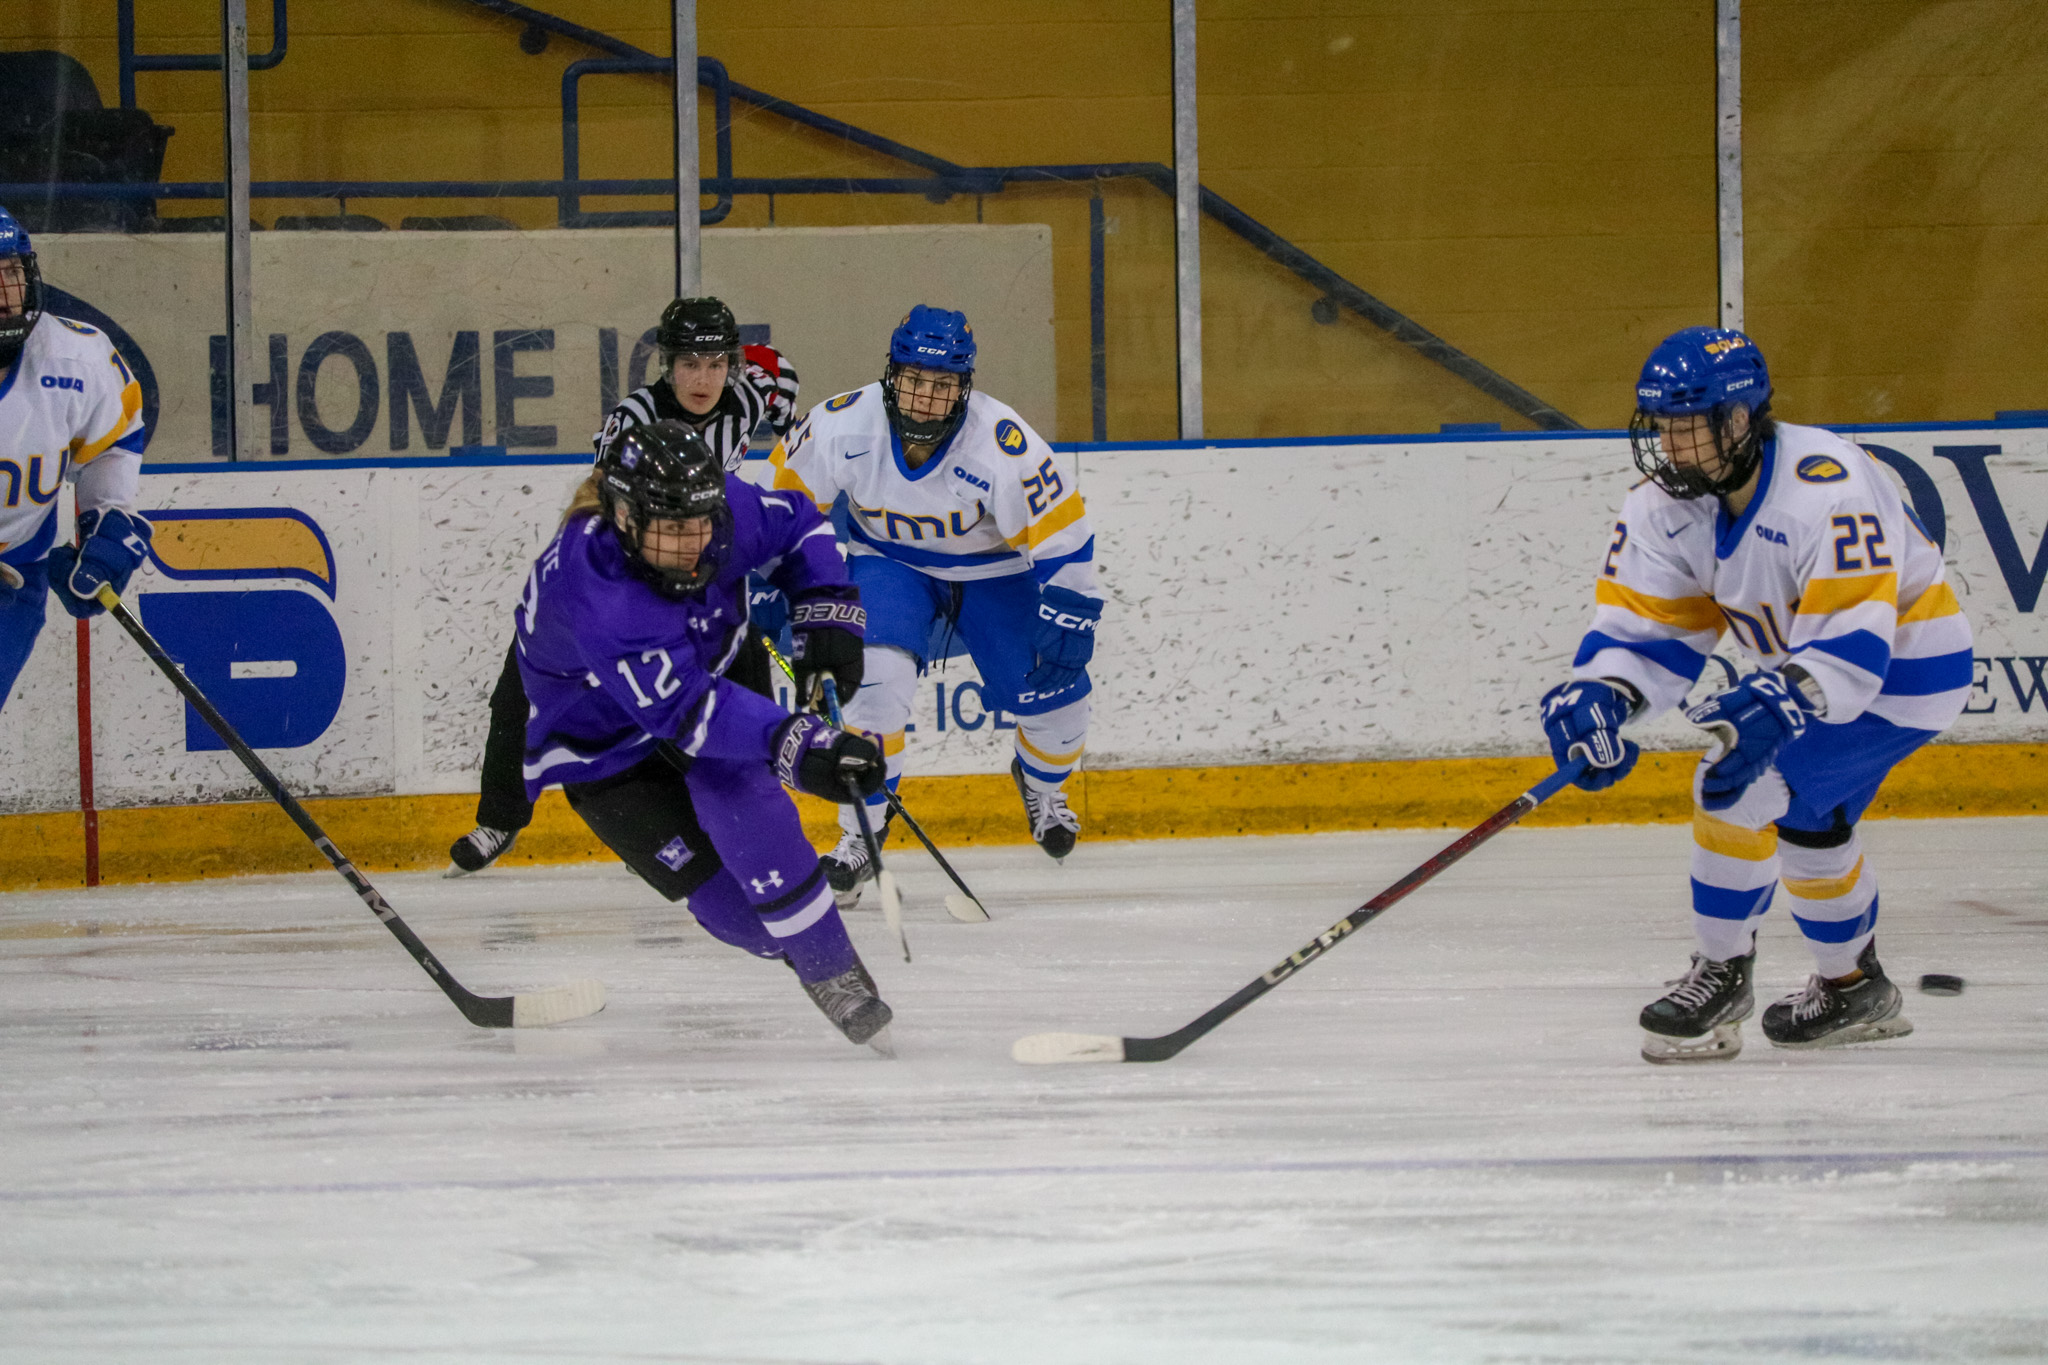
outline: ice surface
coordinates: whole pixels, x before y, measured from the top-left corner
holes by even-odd
[[[944,914],[945,881],[913,849],[897,852],[918,962],[902,965],[875,914],[852,916],[853,933],[897,1013],[895,1062],[843,1042],[780,967],[724,949],[616,867],[374,879],[469,988],[494,994],[598,976],[612,992],[604,1013],[550,1030],[470,1028],[338,879],[324,875],[0,897],[0,1361],[263,1365],[298,1362],[1234,1362],[2048,1360],[2048,821],[1872,822],[1865,835],[1884,890],[1880,945],[1919,1031],[1878,1047],[1790,1054],[1760,1039],[1732,1065],[1654,1069],[1637,1059],[1636,1011],[1687,963],[1683,827],[1509,831],[1171,1063],[1031,1069],[1008,1060],[1014,1039],[1039,1030],[1165,1033],[1223,998],[1448,840],[1448,832],[1091,845],[1056,867],[1034,849],[961,851],[955,862],[997,918],[967,926]],[[1799,986],[1810,964],[1781,905],[1767,921],[1758,977],[1763,1000]],[[1923,969],[1964,975],[1968,992],[1947,1000],[1909,990]]]

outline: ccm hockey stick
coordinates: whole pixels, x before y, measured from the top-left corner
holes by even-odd
[[[844,780],[857,822],[874,870],[885,923],[898,939],[905,963],[910,963],[913,958],[904,928],[900,894],[893,876],[882,864],[879,845],[867,812],[866,803],[850,775]],[[843,731],[845,727],[837,694],[836,680],[828,675],[823,682],[823,696],[831,726]]]
[[[601,981],[586,979],[536,992],[507,997],[481,997],[461,985],[336,846],[194,683],[189,679],[109,586],[102,584],[96,596],[177,689],[202,716],[276,802],[472,1024],[489,1028],[544,1026],[590,1015],[604,1008],[607,993]]]
[[[1510,827],[1581,775],[1587,766],[1585,759],[1576,759],[1517,798],[1287,958],[1196,1019],[1174,1032],[1158,1037],[1127,1037],[1053,1032],[1026,1036],[1012,1045],[1013,1060],[1029,1064],[1084,1062],[1152,1062],[1169,1060],[1304,967],[1502,830]]]
[[[895,816],[901,819],[957,888],[957,893],[947,893],[944,903],[949,915],[958,921],[972,923],[988,922],[991,918],[986,909],[919,824],[912,818],[896,793],[885,785],[883,791],[889,806]],[[764,645],[775,662],[794,685],[795,676],[789,663],[772,644],[764,639]]]

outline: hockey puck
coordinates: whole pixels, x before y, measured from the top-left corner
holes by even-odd
[[[1959,976],[1939,973],[1926,973],[1919,978],[1919,989],[1926,994],[1941,996],[1956,996],[1963,993],[1965,986],[1964,979]]]

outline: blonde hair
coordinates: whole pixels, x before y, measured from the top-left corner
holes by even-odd
[[[570,501],[561,518],[561,524],[565,525],[573,518],[581,514],[598,514],[602,508],[599,492],[600,474],[594,470],[583,479],[572,492]]]

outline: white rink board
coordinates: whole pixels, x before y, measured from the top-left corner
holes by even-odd
[[[1114,768],[1539,753],[1534,701],[1567,667],[1590,612],[1590,586],[1632,473],[1624,437],[1606,433],[1476,441],[1429,439],[1070,450],[1097,535],[1097,560],[1110,597],[1096,658],[1091,764]],[[461,791],[473,784],[518,587],[583,466],[567,463],[371,465],[343,462],[325,466],[148,473],[145,509],[293,509],[323,527],[339,573],[331,609],[347,651],[348,684],[335,720],[310,744],[265,751],[287,783],[310,796]],[[2029,671],[2048,665],[2048,626],[2026,590],[2048,563],[2048,430],[1983,426],[1856,433],[1907,458],[1941,504],[1952,580],[1976,631],[1980,691],[1951,736],[1965,743],[2048,739],[2048,708]],[[258,795],[226,753],[189,754],[171,690],[109,622],[94,626],[95,730],[101,804],[125,805]],[[1,810],[65,809],[77,803],[69,620],[47,630],[0,731]],[[1008,766],[1010,735],[958,689],[975,675],[963,656],[921,683],[910,757],[912,773],[998,772]],[[1994,529],[1941,447],[1999,447],[1987,460]],[[151,567],[135,580],[139,594],[221,590],[222,583],[174,582]],[[1696,745],[1691,729],[1669,718],[1644,735],[1656,747]],[[318,593],[299,582],[232,585]],[[941,684],[950,704],[944,730],[935,711]]]

